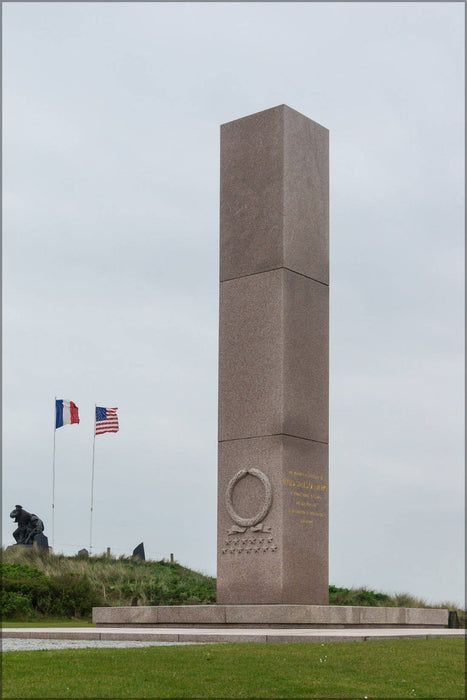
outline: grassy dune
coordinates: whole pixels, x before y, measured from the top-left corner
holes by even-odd
[[[29,550],[19,549],[2,550],[2,562],[29,566],[44,573],[51,580],[70,574],[76,577],[85,577],[90,583],[97,599],[95,604],[104,605],[131,605],[136,597],[138,605],[209,604],[215,602],[215,579],[182,566],[176,562],[158,561],[141,561],[133,558],[98,556],[87,557],[56,555],[33,549]]]
[[[214,604],[216,600],[216,579],[184,567],[177,562],[159,561],[142,561],[129,557],[91,556],[93,557],[54,555],[35,549],[11,548],[2,552],[3,576],[8,595],[30,596],[31,604],[29,609],[25,606],[22,614],[14,611],[14,606],[10,605],[10,613],[5,614],[6,607],[2,600],[4,619],[26,620],[44,617],[90,617],[91,605],[179,605]],[[425,601],[406,594],[392,596],[363,588],[355,589],[340,588],[330,585],[330,604],[399,607],[445,607],[451,610],[457,609],[455,605],[445,602],[435,606],[429,606]],[[61,607],[46,605],[45,585],[48,581],[55,583],[54,595],[72,595],[72,590],[76,589],[81,598],[74,614],[56,614]],[[33,572],[29,569],[36,571],[36,577],[42,576],[43,591],[39,593],[25,583],[25,574],[29,582]],[[465,614],[459,610],[459,617],[465,626]],[[88,587],[88,595],[84,593],[85,583]],[[71,609],[64,604],[63,609]]]

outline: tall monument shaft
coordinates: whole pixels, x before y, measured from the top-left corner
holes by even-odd
[[[217,600],[219,604],[328,604],[328,467],[329,299],[329,168],[328,130],[284,105],[221,125],[219,404],[218,488],[218,557]]]

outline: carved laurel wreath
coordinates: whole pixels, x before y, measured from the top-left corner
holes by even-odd
[[[264,519],[269,511],[272,503],[272,487],[268,477],[261,471],[255,468],[247,470],[240,470],[229,482],[226,492],[226,506],[229,514],[233,521],[239,525],[244,527],[248,527],[256,525]],[[238,482],[248,474],[259,479],[265,488],[265,500],[262,508],[253,518],[244,518],[238,515],[234,509],[232,496],[234,488]]]

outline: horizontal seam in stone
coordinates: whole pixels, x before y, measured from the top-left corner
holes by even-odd
[[[290,437],[295,439],[304,440],[311,442],[315,442],[321,444],[326,445],[330,444],[327,442],[304,437],[283,433],[277,434],[267,434],[236,438],[232,438],[228,439],[218,440],[219,443],[223,442],[227,442],[243,440],[256,439],[266,437],[279,437],[283,436]]]
[[[254,276],[279,270],[283,269],[304,277],[308,279],[329,288],[329,284],[326,283],[311,277],[305,274],[291,269],[285,266],[280,266],[278,267],[269,269],[261,271],[255,273],[251,273],[244,275],[240,275],[236,277],[224,279],[219,280],[221,283],[226,282],[233,281],[247,277]]]

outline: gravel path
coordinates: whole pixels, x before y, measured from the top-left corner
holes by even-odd
[[[196,644],[193,642],[153,642],[149,641],[145,642],[131,641],[110,641],[88,640],[65,640],[43,639],[3,639],[1,645],[1,652],[24,651],[45,650],[95,648],[127,648],[134,647],[188,645]]]
[[[465,637],[465,630],[441,628],[382,628],[301,629],[293,628],[167,628],[87,628],[6,628],[2,630],[3,651],[46,649],[91,648],[108,648],[131,647],[191,643],[223,643],[227,642],[246,643],[283,643],[368,642],[384,639],[426,639],[442,637]]]

